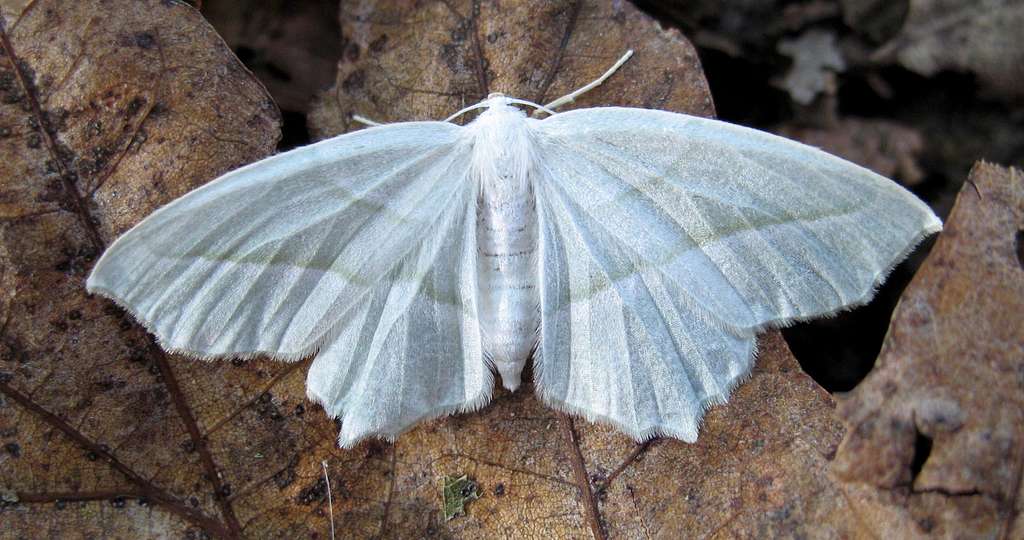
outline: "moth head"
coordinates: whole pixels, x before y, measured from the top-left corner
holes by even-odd
[[[485,113],[502,113],[514,111],[516,112],[520,112],[518,108],[512,107],[516,100],[510,98],[499,92],[492,92],[483,102],[486,108]]]

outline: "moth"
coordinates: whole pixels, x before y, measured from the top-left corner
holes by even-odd
[[[820,150],[756,130],[719,121],[658,110],[606,107],[553,112],[610,76],[628,54],[599,79],[547,107],[495,93],[445,120],[375,125],[280,154],[234,170],[164,206],[117,239],[100,258],[87,281],[87,290],[111,298],[144,324],[166,351],[204,359],[263,356],[292,362],[315,355],[307,377],[308,396],[341,422],[339,445],[348,448],[370,435],[390,439],[424,419],[482,408],[491,399],[496,373],[509,391],[518,388],[525,363],[532,356],[535,392],[547,406],[612,425],[637,441],[663,435],[694,443],[704,409],[725,402],[731,390],[751,372],[758,332],[866,303],[892,267],[942,224],[928,206],[894,182]],[[465,126],[451,122],[456,116],[483,109]],[[529,117],[520,106],[538,109],[546,118]]]

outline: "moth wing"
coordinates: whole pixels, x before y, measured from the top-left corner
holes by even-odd
[[[229,173],[163,207],[118,239],[97,263],[87,282],[88,289],[113,299],[137,317],[169,351],[205,358],[262,355],[292,361],[317,353],[307,381],[308,393],[332,415],[343,417],[342,445],[375,433],[390,438],[419,419],[486,403],[493,383],[482,357],[476,312],[475,223],[475,188],[468,179],[469,155],[461,127],[441,122],[418,122],[370,128],[277,155]]]
[[[556,406],[614,424],[638,440],[662,434],[694,442],[702,412],[712,403],[725,402],[731,388],[750,371],[758,330],[823,315],[867,301],[887,274],[921,239],[942,227],[928,206],[892,181],[822,151],[770,134],[717,121],[661,111],[601,107],[568,112],[534,123],[541,169],[537,182],[541,243],[541,335],[535,365],[541,398]]]

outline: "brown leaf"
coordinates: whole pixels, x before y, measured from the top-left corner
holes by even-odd
[[[83,294],[84,275],[104,244],[158,206],[223,172],[269,153],[277,133],[277,114],[264,92],[191,9],[172,2],[113,0],[66,3],[38,0],[18,22],[7,24],[0,66],[0,126],[11,130],[1,141],[0,210],[0,439],[0,494],[4,524],[28,536],[104,536],[327,537],[332,515],[341,537],[441,537],[862,536],[863,526],[825,470],[842,434],[829,396],[802,373],[776,331],[761,337],[759,364],[727,405],[710,410],[696,445],[664,439],[639,446],[614,431],[557,414],[536,401],[529,383],[514,395],[499,389],[493,403],[478,413],[458,415],[419,426],[390,444],[369,442],[347,452],[336,447],[337,427],[304,398],[306,362],[200,362],[162,354],[148,335],[109,302]],[[337,83],[313,114],[322,136],[346,130],[353,112],[385,120],[441,118],[495,90],[537,101],[554,98],[593,79],[629,46],[638,53],[619,73],[576,105],[639,105],[711,115],[711,99],[692,46],[677,32],[662,29],[626,2],[426,2],[413,10],[406,1],[370,1],[343,5],[344,50]],[[443,521],[441,489],[444,478],[464,475],[478,486],[481,497],[465,504],[466,515]]]
[[[1024,505],[1021,481],[1024,461],[1024,259],[1020,256],[1024,225],[1024,173],[979,162],[962,189],[939,240],[901,299],[874,372],[841,403],[840,412],[849,429],[834,465],[834,472],[848,482],[856,508],[882,537],[901,530],[905,536],[1020,538],[1024,533],[1024,523],[1018,518]]]
[[[69,2],[38,0],[16,15],[6,6],[0,26],[0,285],[0,435],[4,449],[0,485],[20,502],[3,512],[4,532],[27,537],[99,536],[138,537],[155,530],[182,537],[190,527],[225,536],[239,526],[216,491],[224,487],[191,411],[198,401],[185,395],[188,374],[177,370],[184,363],[165,357],[154,348],[152,339],[106,301],[86,296],[83,285],[86,272],[107,241],[165,202],[230,169],[259,158],[273,149],[278,133],[277,108],[196,11],[175,2],[118,0]]]
[[[978,2],[964,2],[960,0],[910,0],[909,12],[900,33],[875,53],[876,60],[896,59],[903,66],[922,75],[930,76],[942,70],[951,70],[975,73],[988,90],[1014,99],[1024,94],[1020,81],[1024,78],[1024,48],[1019,46],[1019,30],[1024,21],[1024,2],[1017,0],[985,0]]]
[[[543,104],[572,91],[595,79],[629,48],[643,49],[604,86],[581,97],[574,106],[617,105],[682,110],[696,114],[713,115],[711,97],[692,46],[676,31],[663,29],[627,3],[571,2],[511,1],[496,3],[434,1],[413,9],[406,2],[372,1],[341,5],[345,53],[338,66],[337,84],[322,97],[319,109],[312,112],[311,125],[320,138],[362,126],[351,121],[352,113],[383,121],[437,120],[485,98],[490,92],[501,92]]]
[[[909,0],[838,0],[842,8],[843,19],[846,24],[875,43],[880,43],[888,40],[897,34],[906,17],[909,6]]]
[[[925,175],[918,162],[926,146],[921,132],[909,126],[891,121],[843,116],[832,125],[821,128],[808,127],[795,123],[783,125],[773,131],[778,134],[820,148],[908,186],[920,184]]]

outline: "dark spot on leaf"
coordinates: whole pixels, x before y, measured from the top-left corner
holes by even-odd
[[[96,461],[99,459],[99,455],[96,452],[92,451],[88,451],[86,454],[86,458],[90,461]]]
[[[41,147],[42,141],[41,136],[37,133],[32,133],[27,137],[26,141],[26,145],[31,149],[37,149]]]
[[[64,131],[67,127],[67,123],[66,121],[70,113],[66,109],[58,107],[54,109],[45,111],[43,115],[45,125],[48,130],[53,131]]]
[[[142,108],[145,105],[146,101],[143,97],[139,96],[135,96],[129,103],[126,108],[126,116],[135,116]]]
[[[150,503],[148,498],[144,497],[140,497],[137,502],[140,507],[148,507]]]
[[[2,356],[8,362],[12,361],[21,364],[27,364],[30,359],[28,352],[18,339],[13,336],[6,336],[4,340],[0,343],[6,351],[6,354]]]
[[[112,390],[116,388],[123,388],[126,382],[108,377],[96,382],[93,384],[102,390],[102,391],[106,392]]]
[[[75,310],[70,311],[67,315],[68,319],[73,320],[79,320],[82,318],[82,314],[80,310],[75,309]]]
[[[156,43],[154,36],[147,32],[140,32],[135,34],[134,39],[136,46],[137,46],[143,49],[150,49],[154,47]]]
[[[450,33],[450,37],[453,42],[458,43],[462,42],[465,40],[471,26],[471,22],[468,20],[462,20]]]
[[[365,70],[359,69],[347,76],[342,83],[343,90],[350,93],[354,90],[360,89],[364,87],[366,78]]]
[[[785,521],[790,518],[793,510],[791,504],[786,504],[783,508],[768,513],[769,518],[774,521]]]
[[[194,441],[190,439],[191,440],[187,440],[180,445],[182,449],[186,453],[192,453],[196,451],[196,445]]]
[[[235,358],[231,360],[231,364],[236,367],[240,367],[244,365],[245,364],[245,360],[241,358]]]
[[[930,533],[934,529],[935,525],[934,521],[931,517],[927,517],[920,518],[917,522],[924,533]]]
[[[86,132],[86,136],[90,138],[98,136],[102,133],[102,122],[98,120],[92,120],[87,123],[85,131]]]
[[[274,475],[273,480],[275,484],[279,489],[283,489],[293,483],[296,477],[294,466],[291,465]]]
[[[304,414],[305,410],[303,405],[302,404],[298,404],[294,409],[294,415],[297,416],[301,416]]]
[[[388,41],[388,36],[385,34],[372,41],[369,46],[369,49],[374,53],[381,53],[384,49]]]
[[[9,93],[4,93],[0,98],[0,102],[7,104],[11,104],[16,103],[22,100],[24,96],[19,92],[13,92]]]
[[[268,392],[259,396],[256,402],[256,413],[260,416],[275,421],[282,420],[283,416],[274,402],[272,394]]]
[[[452,44],[444,44],[441,49],[441,56],[448,68],[454,72],[458,72],[462,69],[461,55],[457,46]]]
[[[62,499],[57,499],[54,503],[54,508],[58,510],[62,510],[66,508],[66,503],[67,502]]]
[[[378,440],[371,440],[366,442],[365,443],[365,458],[371,458],[383,456],[387,447]],[[340,420],[336,420],[336,428],[340,431],[341,427]]]
[[[825,459],[829,461],[833,461],[837,455],[838,447],[838,443],[833,443],[828,446],[824,454]]]
[[[221,488],[215,495],[216,497],[224,499],[229,498],[232,492],[232,488],[230,484],[224,484]]]
[[[351,62],[355,62],[359,59],[360,55],[360,50],[359,45],[353,42],[351,43],[345,48],[344,55],[347,61]]]
[[[116,496],[111,501],[111,505],[115,508],[124,508],[126,503],[125,498],[121,496]]]
[[[308,505],[315,501],[320,501],[326,499],[327,485],[323,478],[319,478],[316,483],[300,491],[298,498],[298,502],[304,505]]]
[[[200,503],[198,499],[194,496],[193,496],[189,498],[189,504],[193,507],[198,507]]]
[[[496,43],[498,39],[504,35],[504,32],[499,32],[495,31],[487,35],[486,39],[487,39],[488,43],[492,44]]]
[[[16,77],[13,71],[7,70],[0,72],[0,92],[5,93],[10,93],[16,91],[18,87],[16,81]]]
[[[12,132],[10,128],[5,126],[1,127],[0,128],[0,138],[6,138],[10,136]]]
[[[494,490],[494,494],[499,497],[504,495],[505,493],[505,487],[503,483],[499,483],[495,486]]]
[[[19,458],[21,455],[21,449],[19,444],[15,442],[11,442],[4,445],[4,449],[14,458]]]

